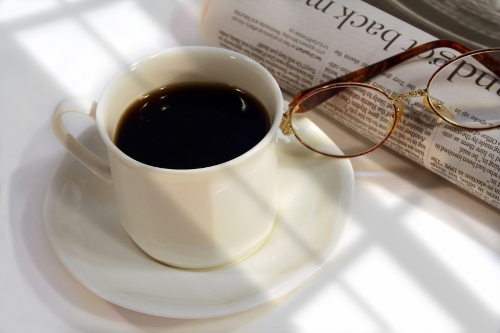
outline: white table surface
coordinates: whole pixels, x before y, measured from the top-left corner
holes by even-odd
[[[87,95],[96,99],[110,77],[125,65],[145,54],[176,45],[203,45],[198,23],[201,1],[79,0],[0,0],[0,332],[379,332],[500,332],[500,210],[488,205],[433,173],[384,148],[352,161],[355,174],[355,195],[352,213],[340,247],[332,261],[302,287],[277,301],[240,314],[219,318],[196,320],[183,320],[150,316],[116,306],[98,297],[77,282],[58,259],[45,233],[43,218],[44,197],[54,171],[66,152],[52,134],[50,118],[56,104],[63,98],[74,95]],[[65,120],[75,136],[93,123],[84,117],[76,116]]]

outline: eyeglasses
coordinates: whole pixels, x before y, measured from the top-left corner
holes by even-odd
[[[421,45],[389,58],[336,79],[300,92],[289,105],[289,111],[285,113],[280,127],[284,135],[294,134],[300,142],[313,151],[333,157],[346,158],[363,155],[374,150],[384,143],[396,128],[402,117],[405,107],[402,101],[415,97],[423,97],[423,104],[415,103],[411,104],[414,134],[419,135],[418,131],[433,128],[435,123],[443,121],[460,128],[478,130],[500,128],[500,48],[487,49],[475,51],[459,43],[446,40],[438,40]],[[453,49],[463,54],[452,59],[439,68],[431,77],[426,88],[391,96],[385,91],[375,86],[362,83],[407,60],[431,50],[444,47]]]

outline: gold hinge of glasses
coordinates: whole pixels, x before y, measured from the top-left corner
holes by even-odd
[[[280,124],[280,128],[282,132],[285,136],[288,136],[293,134],[293,132],[291,124],[291,113],[292,112],[288,111],[283,114],[282,119]]]

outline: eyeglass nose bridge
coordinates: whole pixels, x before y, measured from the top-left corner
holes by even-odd
[[[404,99],[407,99],[422,96],[425,98],[428,94],[428,93],[427,89],[418,89],[420,90],[411,91],[403,93],[396,95],[391,98],[393,102],[400,101]]]
[[[428,89],[418,89],[420,90],[412,91],[408,92],[397,95],[392,98],[393,103],[400,102],[404,99],[407,99],[415,97],[423,97],[423,103],[426,108],[433,113],[434,113],[441,117],[449,120],[454,122],[456,118],[452,112],[445,106],[440,102],[433,97],[429,96]],[[404,103],[403,106],[404,109]]]

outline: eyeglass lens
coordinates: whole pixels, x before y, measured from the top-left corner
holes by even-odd
[[[304,112],[304,108],[307,104],[307,99],[302,101],[296,108],[297,112],[293,112],[291,116],[291,124],[297,137],[305,144],[311,148],[321,153],[334,156],[352,156],[361,154],[372,149],[381,143],[390,133],[396,118],[396,111],[389,98],[379,90],[368,86],[341,86],[330,88],[329,93],[332,97],[318,107]]]
[[[437,73],[430,83],[428,90],[429,101],[434,107],[439,114],[451,122],[457,125],[469,128],[485,128],[500,125],[500,68],[498,67],[489,69],[480,63],[481,55],[486,53],[500,60],[500,51],[491,51],[467,56],[451,62]]]

